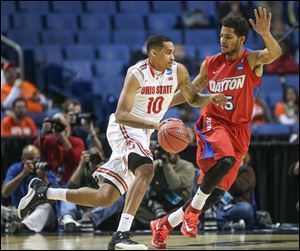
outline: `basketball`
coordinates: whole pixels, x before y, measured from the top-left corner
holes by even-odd
[[[187,126],[181,121],[172,121],[170,120],[163,124],[159,130],[158,135],[158,141],[161,146],[166,152],[173,153],[177,153],[185,149],[188,145],[191,139],[191,129]]]

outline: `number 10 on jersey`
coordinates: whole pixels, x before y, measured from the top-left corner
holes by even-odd
[[[162,109],[162,104],[164,100],[165,99],[161,96],[155,98],[154,97],[150,97],[149,100],[149,102],[147,108],[147,113],[149,114],[153,113],[155,114],[159,113]]]

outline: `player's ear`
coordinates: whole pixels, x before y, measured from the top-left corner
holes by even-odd
[[[245,44],[246,38],[246,36],[241,36],[240,38],[241,40],[240,41],[244,44]]]
[[[157,54],[155,49],[153,47],[150,51],[150,55],[153,57],[157,56],[155,55]]]

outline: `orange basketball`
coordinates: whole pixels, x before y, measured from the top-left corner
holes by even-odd
[[[158,135],[158,141],[162,148],[166,151],[170,153],[177,153],[185,149],[188,145],[191,139],[191,129],[187,126],[181,121],[168,121],[164,124],[163,124],[159,130]]]

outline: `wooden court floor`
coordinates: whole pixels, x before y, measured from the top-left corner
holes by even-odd
[[[187,238],[181,235],[171,235],[167,241],[168,245],[168,249],[173,250],[242,250],[288,250],[299,249],[299,233],[289,234],[226,234],[206,233],[195,238]],[[86,234],[68,235],[64,234],[46,235],[39,234],[25,235],[1,235],[1,250],[106,250],[110,237],[109,235],[95,235],[91,233],[84,233]],[[149,249],[154,249],[151,245],[151,235],[147,234],[148,235],[135,235],[133,239],[148,245]]]

